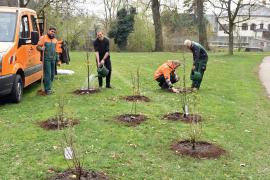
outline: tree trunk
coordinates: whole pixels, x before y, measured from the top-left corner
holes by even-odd
[[[19,0],[20,4],[20,7],[26,7],[30,1],[31,0]]]
[[[108,32],[108,14],[106,6],[106,1],[104,0],[103,3],[104,3],[105,15],[105,31]]]
[[[158,0],[151,0],[152,3],[151,4],[153,17],[155,32],[155,51],[163,51],[163,44],[162,27],[160,15],[160,4]]]
[[[207,34],[205,22],[204,17],[204,0],[196,0],[197,12],[197,21],[199,36],[199,43],[202,45],[207,49],[209,49],[207,38]]]
[[[231,23],[229,23],[229,55],[233,55],[233,50],[234,46],[233,41],[234,40],[233,37],[234,39],[233,34],[233,24]]]
[[[24,0],[19,0],[20,4],[20,7],[25,7]]]
[[[18,5],[18,1],[16,0],[0,0],[0,6],[4,6],[17,7]]]

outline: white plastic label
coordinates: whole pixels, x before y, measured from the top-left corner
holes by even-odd
[[[185,115],[188,115],[189,114],[188,110],[188,106],[186,104],[185,107]]]
[[[66,147],[64,150],[64,155],[67,160],[69,160],[73,159],[73,152],[71,147]]]

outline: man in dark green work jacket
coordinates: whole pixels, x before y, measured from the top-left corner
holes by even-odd
[[[55,38],[56,28],[52,27],[50,27],[48,33],[45,35],[40,37],[37,48],[38,50],[44,52],[43,55],[44,55],[43,60],[44,60],[43,64],[44,64],[43,68],[44,82],[44,89],[46,94],[48,95],[52,93],[52,83],[54,78],[55,72],[55,65],[59,58],[58,56],[57,49],[57,39]]]
[[[184,43],[185,46],[192,51],[193,55],[193,64],[191,72],[190,77],[192,81],[192,86],[190,87],[194,88],[199,89],[203,78],[204,73],[206,69],[208,58],[207,52],[203,46],[196,42],[188,40],[185,40]]]

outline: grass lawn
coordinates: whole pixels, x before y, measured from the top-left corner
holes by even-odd
[[[0,104],[0,178],[5,180],[16,179],[30,180],[45,179],[51,175],[46,171],[50,168],[62,170],[67,169],[60,143],[64,131],[47,131],[40,128],[37,123],[52,117],[56,114],[56,105],[59,94],[63,94],[67,100],[65,108],[67,116],[76,118],[80,120],[80,124],[74,127],[73,131],[76,136],[76,144],[82,156],[85,168],[105,172],[113,179],[270,179],[270,135],[270,102],[258,78],[259,65],[266,53],[238,53],[234,56],[228,56],[224,54],[210,54],[207,69],[199,94],[201,100],[199,109],[204,119],[202,140],[217,144],[226,150],[228,154],[216,160],[200,160],[176,155],[169,149],[173,141],[187,139],[189,128],[189,124],[162,120],[162,116],[169,112],[181,111],[180,96],[161,91],[153,79],[153,74],[157,67],[167,59],[181,59],[182,55],[178,53],[112,53],[112,83],[113,89],[103,89],[101,93],[84,96],[72,95],[72,91],[81,87],[86,79],[85,53],[75,52],[71,54],[72,60],[71,65],[64,65],[60,68],[75,70],[74,76],[59,76],[54,83],[55,94],[47,97],[37,96],[37,91],[40,87],[39,82],[25,89],[23,100],[20,104]],[[121,114],[130,113],[132,104],[122,100],[121,96],[132,95],[130,72],[135,72],[139,65],[141,72],[142,94],[152,99],[150,103],[139,103],[137,107],[138,112],[145,114],[149,119],[136,127],[128,127],[117,122],[114,117]],[[191,52],[187,55],[187,75],[190,70],[192,61]],[[92,52],[90,61],[94,63]]]

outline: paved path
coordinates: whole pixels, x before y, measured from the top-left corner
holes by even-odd
[[[268,96],[269,98],[270,96],[270,56],[266,57],[265,57],[260,65],[259,76],[262,83],[266,89]]]

